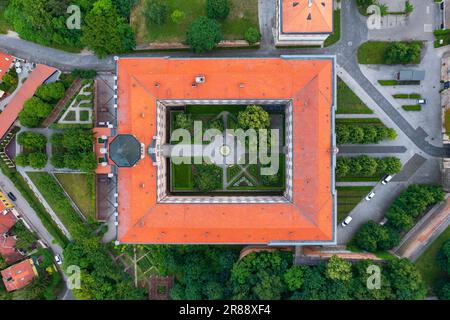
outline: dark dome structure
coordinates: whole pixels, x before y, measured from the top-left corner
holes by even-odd
[[[131,135],[118,135],[111,143],[109,149],[109,154],[111,159],[117,166],[122,167],[131,167],[135,165],[139,161],[141,157],[141,145],[139,141],[135,137]]]

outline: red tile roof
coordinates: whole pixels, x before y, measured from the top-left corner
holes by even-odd
[[[1,52],[0,53],[0,81],[6,73],[13,62],[13,57],[5,53]]]
[[[16,223],[16,219],[12,212],[7,212],[6,216],[0,210],[0,235],[5,233],[9,231],[15,224]]]
[[[37,270],[35,268],[32,259],[27,259],[4,270],[1,273],[5,286],[8,292],[20,289],[26,286],[32,282],[34,278],[38,276]]]
[[[281,21],[282,33],[333,33],[333,0],[311,0],[311,2],[308,0],[281,0]]]
[[[8,264],[15,263],[15,262],[20,260],[23,256],[17,251],[15,247],[16,243],[16,239],[12,236],[8,237],[3,236],[5,235],[0,235],[0,254],[5,260]]]
[[[301,58],[229,59],[172,59],[168,58],[132,59],[119,59],[118,66],[118,134],[133,134],[139,141],[149,146],[156,131],[156,100],[161,99],[289,99],[293,101],[294,151],[293,203],[261,204],[170,204],[158,203],[156,197],[156,184],[157,170],[148,156],[131,168],[119,168],[118,178],[119,196],[119,219],[118,240],[123,243],[229,243],[264,244],[284,241],[307,242],[334,242],[334,228],[335,220],[333,206],[332,173],[332,114],[334,74],[334,62],[331,58],[315,59]],[[198,73],[204,75],[208,81],[193,89],[192,82]]]
[[[3,137],[8,130],[17,118],[20,111],[21,111],[26,100],[30,99],[34,94],[37,88],[57,70],[54,68],[39,64],[32,72],[27,79],[18,92],[14,96],[8,104],[4,111],[0,115],[0,138]]]

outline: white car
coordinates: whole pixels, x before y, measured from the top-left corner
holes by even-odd
[[[375,193],[374,192],[370,192],[365,198],[366,201],[370,201],[375,195]]]
[[[381,183],[384,185],[388,184],[392,179],[394,177],[391,175],[387,175],[382,179]]]
[[[352,217],[351,216],[347,216],[342,222],[342,227],[346,227],[352,220]]]
[[[55,258],[55,262],[59,265],[63,264],[62,263],[62,259],[60,255],[55,255],[54,260]]]
[[[416,103],[420,105],[424,105],[427,104],[427,100],[425,99],[418,99],[417,98]]]

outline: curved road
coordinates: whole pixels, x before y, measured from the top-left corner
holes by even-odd
[[[364,18],[359,15],[354,0],[342,2],[341,16],[342,26],[340,42],[331,47],[322,49],[316,48],[276,48],[271,45],[265,45],[256,50],[247,49],[241,50],[216,50],[212,52],[197,54],[186,52],[169,52],[134,53],[122,55],[132,57],[158,57],[170,55],[176,57],[274,57],[282,55],[298,55],[305,54],[320,55],[327,54],[336,55],[339,65],[345,69],[401,129],[416,146],[424,152],[435,157],[450,157],[450,147],[437,147],[425,141],[426,135],[423,131],[415,129],[389,102],[363,74],[360,69],[356,59],[356,52],[359,45],[368,40],[368,31]],[[99,71],[114,71],[115,66],[113,57],[108,57],[104,59],[99,59],[95,56],[90,54],[74,54],[42,46],[18,39],[0,35],[0,47],[4,49],[11,54],[33,61],[51,65],[66,70],[70,70],[74,68],[87,68]]]

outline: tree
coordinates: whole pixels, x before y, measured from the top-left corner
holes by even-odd
[[[297,290],[301,288],[304,282],[304,276],[306,269],[304,266],[297,266],[297,265],[289,268],[284,275],[284,280],[287,286],[288,290],[293,291]]]
[[[214,129],[218,130],[222,132],[225,130],[224,125],[224,123],[222,119],[221,118],[219,119],[213,120],[208,123],[208,129]]]
[[[207,5],[206,9],[208,18],[212,19],[221,20],[225,19],[229,14],[230,10],[230,8],[228,0],[207,0]]]
[[[25,227],[21,221],[18,221],[14,226],[12,231],[15,236],[17,236],[16,247],[17,248],[25,249],[29,249],[31,246],[36,240],[36,239],[33,233],[32,233]]]
[[[168,10],[167,5],[163,2],[159,0],[146,0],[145,5],[145,15],[147,23],[157,25],[162,25],[166,22]]]
[[[200,165],[196,165],[194,172],[194,187],[199,190],[205,192],[213,191],[222,187],[222,175],[223,173],[221,168],[213,164],[204,164]]]
[[[35,153],[30,153],[28,156],[29,165],[33,168],[37,169],[41,169],[45,167],[47,165],[48,159],[46,154],[41,152],[33,152]]]
[[[351,161],[349,158],[345,157],[338,157],[336,163],[336,176],[339,177],[343,177],[347,176],[350,172],[349,162]]]
[[[214,20],[210,19],[206,17],[200,17],[191,24],[187,31],[186,36],[186,43],[192,47],[195,52],[202,52],[212,50],[222,39],[222,34],[220,29],[220,25]]]
[[[102,58],[111,53],[122,53],[133,49],[135,45],[134,35],[130,26],[118,13],[116,9],[112,4],[111,0],[97,0],[93,5],[92,9],[87,15],[85,19],[85,25],[82,27],[83,33],[81,40],[84,45],[95,52],[98,56]]]
[[[450,282],[448,281],[446,282],[445,282],[436,290],[438,298],[441,300],[450,300]]]
[[[244,37],[245,40],[251,45],[252,45],[260,41],[261,37],[259,30],[253,27],[249,27],[246,31]]]
[[[45,135],[42,134],[29,131],[25,131],[27,132],[22,132],[18,134],[17,139],[18,144],[19,144],[25,147],[30,148],[41,149],[45,147],[47,143],[47,139]]]
[[[65,96],[65,88],[63,83],[61,82],[56,82],[48,84],[44,84],[38,87],[35,94],[38,97],[42,100],[46,102],[53,103],[58,101]]]
[[[83,69],[75,69],[71,72],[74,77],[78,77],[84,79],[93,79],[95,78],[97,74],[96,70],[87,69],[89,70]]]
[[[83,154],[82,154],[79,165],[79,169],[82,171],[89,172],[95,170],[97,167],[97,162],[95,154],[92,152],[88,152]]]
[[[171,15],[171,20],[176,24],[180,24],[185,18],[185,13],[182,11],[177,9],[173,11]]]
[[[330,279],[336,281],[349,281],[352,277],[352,267],[350,263],[340,258],[335,255],[333,255],[327,263],[326,268],[326,276]]]
[[[419,272],[413,263],[406,259],[394,259],[388,261],[387,270],[387,277],[389,278],[395,298],[399,300],[422,300],[426,297],[427,291],[426,287]]]
[[[374,221],[370,220],[359,229],[352,240],[355,244],[359,248],[366,251],[373,252],[377,251],[379,242],[387,239],[388,237],[387,231],[381,226]]]
[[[190,114],[184,113],[176,113],[175,118],[175,127],[178,129],[183,129],[187,130],[191,132],[193,128],[193,124],[194,122]]]
[[[15,161],[16,165],[19,166],[24,167],[29,166],[29,162],[27,154],[21,153],[17,155],[16,154]]]
[[[418,61],[420,57],[421,51],[421,44],[417,43],[394,42],[387,47],[385,54],[385,62],[388,64],[405,64],[414,63]]]
[[[444,243],[440,249],[437,256],[437,260],[438,264],[444,272],[450,274],[450,239],[449,239],[444,242]]]
[[[39,126],[40,122],[48,116],[52,110],[52,106],[44,102],[37,97],[32,97],[24,103],[24,107],[19,114],[19,118],[20,122],[23,126],[31,128]]]
[[[406,230],[410,229],[414,224],[414,220],[412,216],[407,213],[401,208],[394,204],[387,210],[385,217],[389,220],[389,224],[399,231]]]
[[[382,265],[378,264],[373,261],[367,260],[359,260],[354,267],[354,276],[352,280],[350,285],[353,299],[362,300],[385,300],[393,298],[390,283],[386,276]],[[371,273],[368,273],[369,267],[373,266],[375,265],[381,269],[380,289],[369,289],[367,285]]]
[[[244,111],[239,112],[238,117],[238,125],[244,129],[256,129],[254,130],[262,129],[266,129],[270,127],[270,118],[268,112],[264,110],[261,106],[255,105],[248,105]]]

